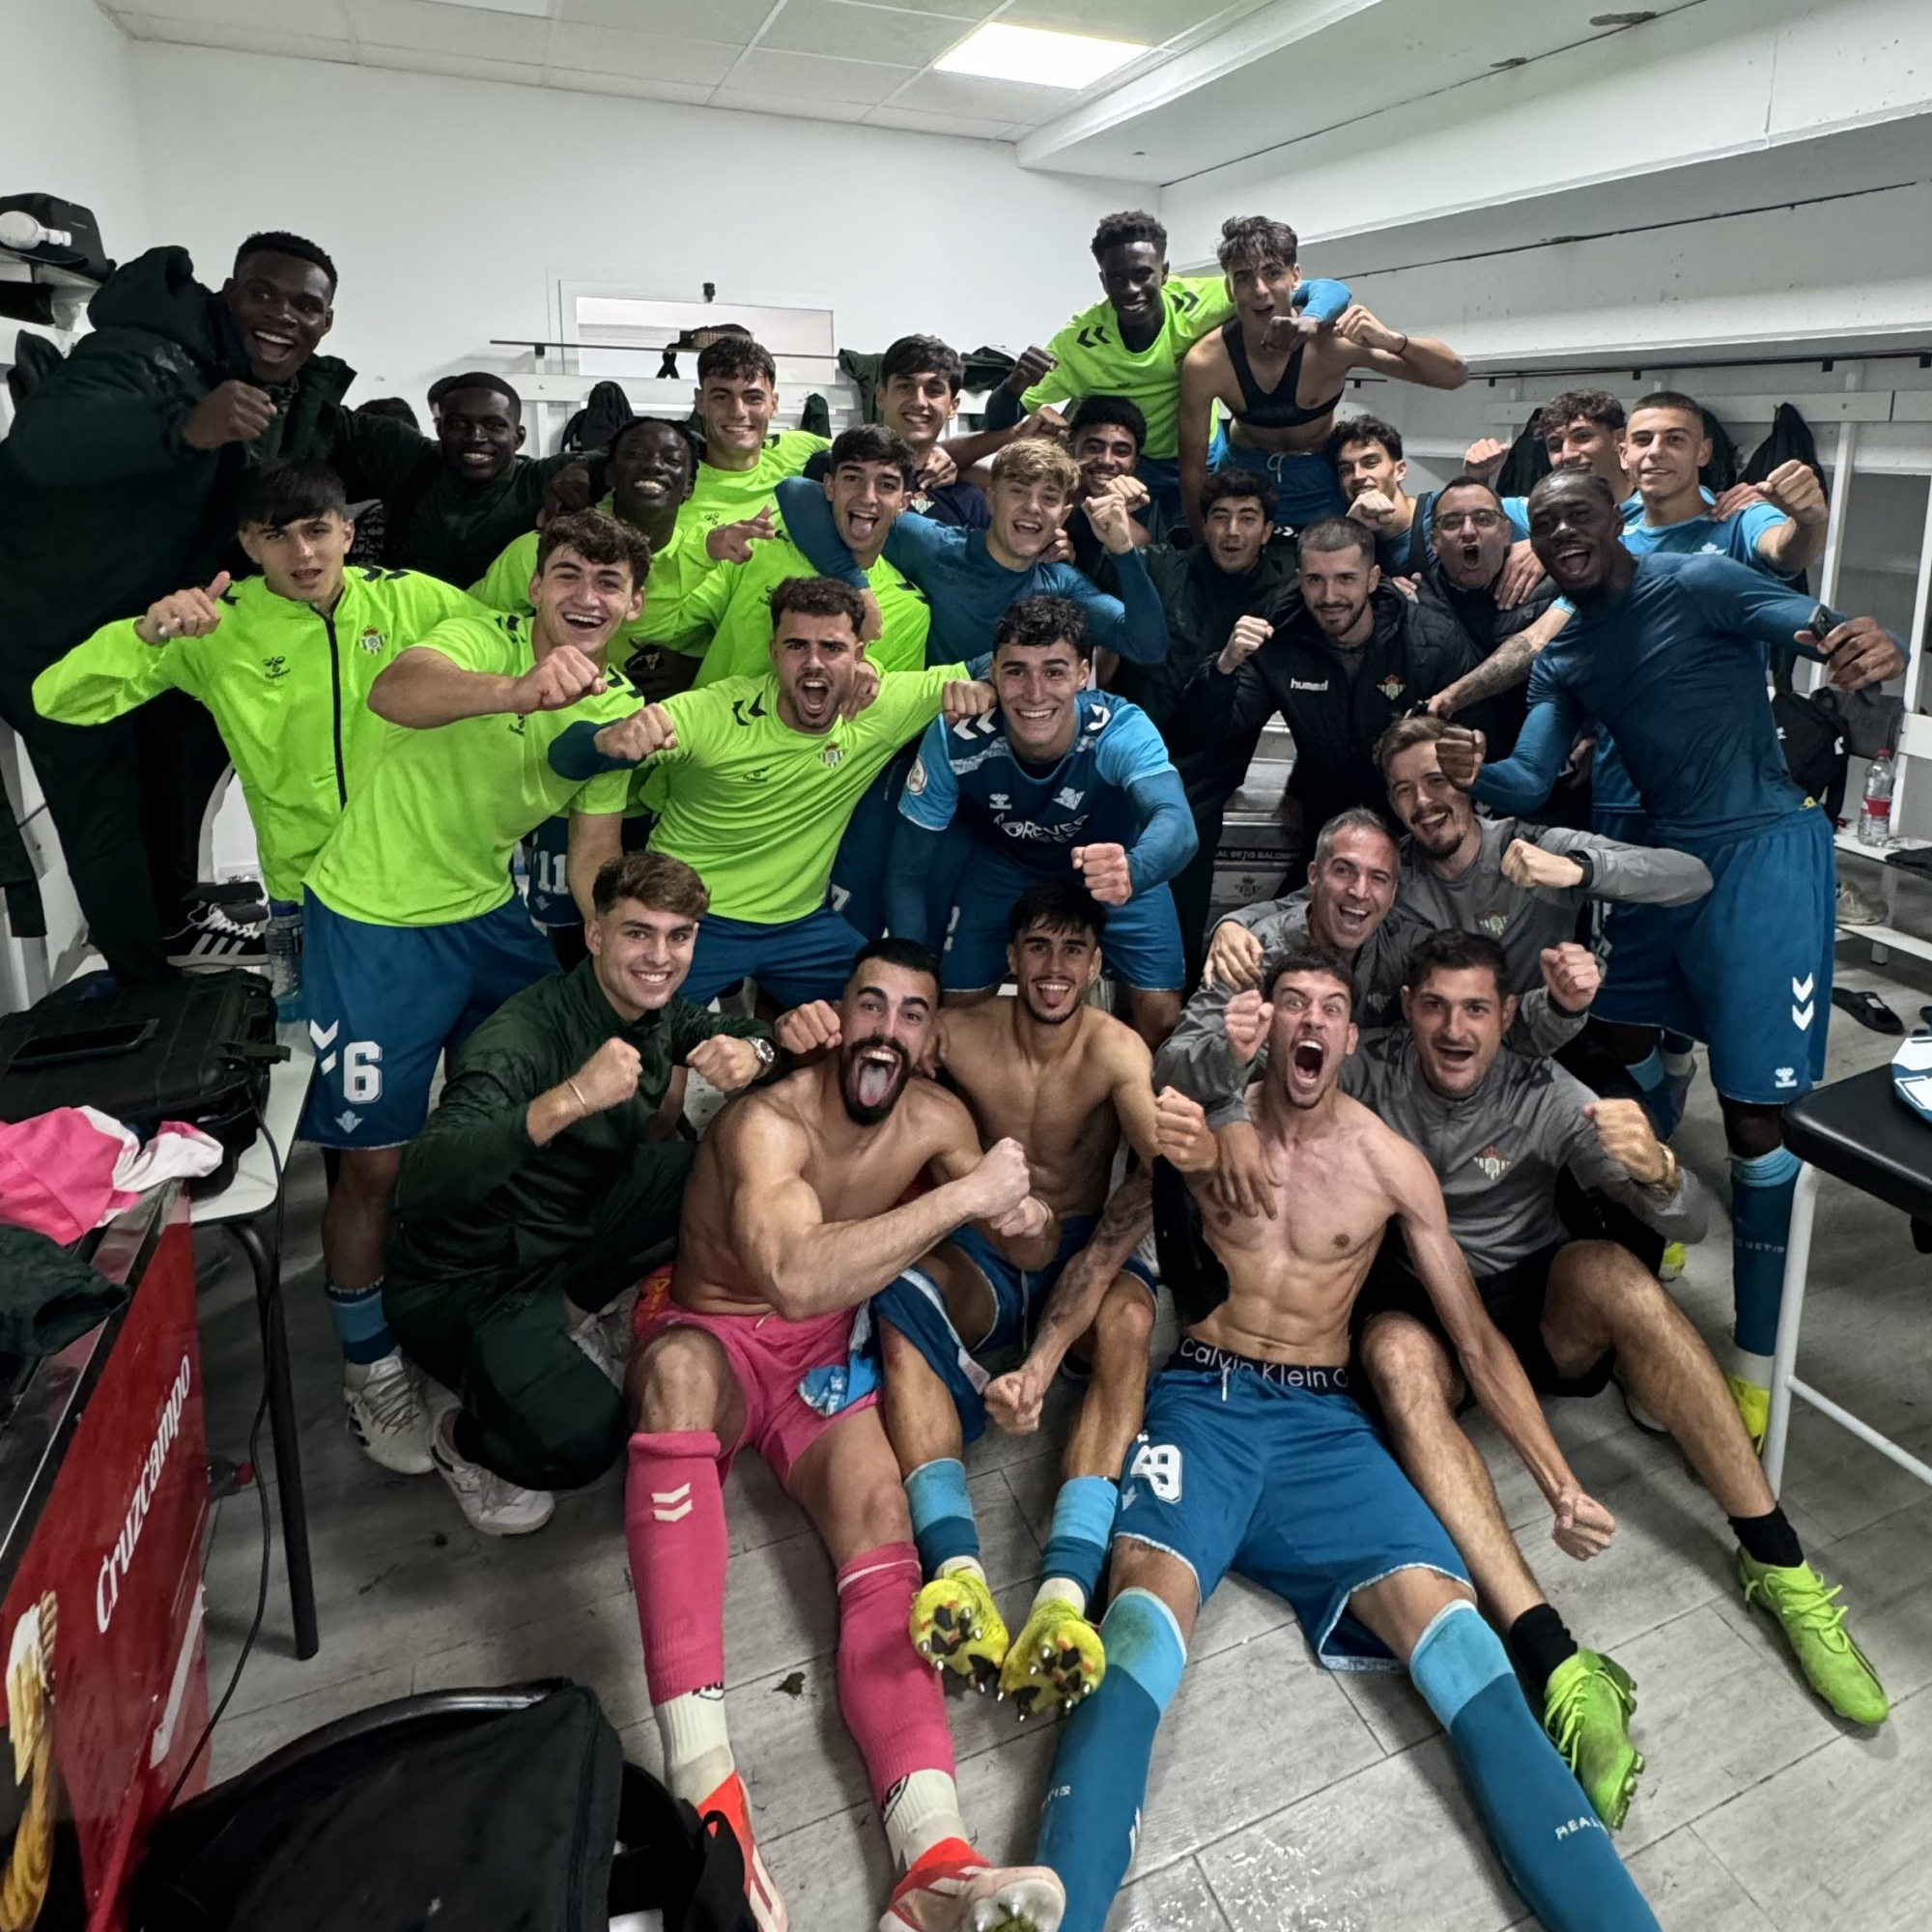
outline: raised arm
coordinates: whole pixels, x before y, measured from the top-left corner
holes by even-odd
[[[1571,618],[1569,608],[1556,603],[1522,631],[1505,640],[1484,661],[1428,700],[1430,713],[1446,718],[1516,687],[1528,678],[1535,660]]]
[[[1618,1201],[1666,1240],[1691,1244],[1703,1239],[1710,1222],[1710,1199],[1694,1176],[1680,1164],[1674,1151],[1659,1141],[1642,1105],[1636,1100],[1592,1098],[1577,1086],[1575,1108],[1561,1158],[1580,1184]]]
[[[1468,369],[1462,357],[1440,341],[1390,329],[1362,304],[1353,303],[1333,323],[1334,332],[1351,348],[1350,366],[1365,368],[1420,385],[1443,389],[1461,388],[1468,379]]]
[[[603,669],[573,645],[561,645],[519,677],[466,669],[427,641],[401,652],[374,680],[368,696],[369,708],[387,722],[414,729],[432,728],[467,718],[503,714],[526,716],[539,711],[562,709],[587,695],[601,694],[606,687]]]
[[[1056,587],[1083,606],[1096,644],[1139,666],[1165,662],[1169,640],[1164,611],[1134,536],[1135,526],[1123,499],[1111,494],[1089,500],[1088,517],[1112,560],[1120,596],[1103,593],[1079,572],[1067,566],[1059,572]]]
[[[1823,555],[1830,511],[1821,482],[1809,465],[1794,459],[1776,467],[1759,487],[1764,504],[1776,513],[1781,520],[1758,532],[1752,545],[1757,558],[1768,569],[1788,578],[1806,570]]]
[[[1701,860],[1669,847],[1634,845],[1597,834],[1569,828],[1525,825],[1503,856],[1503,873],[1518,884],[1557,892],[1577,892],[1586,898],[1618,903],[1643,903],[1672,906],[1691,903],[1712,890],[1712,874]]]

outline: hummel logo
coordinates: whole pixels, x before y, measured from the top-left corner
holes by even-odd
[[[1076,339],[1081,347],[1091,349],[1103,345],[1109,340],[1104,326],[1091,325],[1082,328]]]
[[[265,677],[271,681],[279,679],[287,674],[288,668],[286,658],[282,656],[274,656],[263,661]]]
[[[1780,1066],[1775,1070],[1775,1083],[1777,1088],[1784,1090],[1795,1088],[1796,1082],[1794,1069],[1789,1066]]]
[[[526,717],[519,716],[514,719],[510,726],[512,733],[521,737],[525,736],[527,721]]]
[[[1308,682],[1290,677],[1290,691],[1300,691],[1314,693],[1326,693],[1329,688],[1329,681],[1325,679],[1319,682]]]
[[[995,792],[988,795],[988,806],[991,810],[1004,811],[1011,809],[1010,796],[1003,792]]]
[[[1809,1000],[1813,994],[1816,977],[1807,975],[1802,981],[1794,977],[1791,982],[1792,992],[1794,999],[1800,1001]]]
[[[691,1484],[687,1482],[671,1492],[651,1492],[654,1519],[667,1523],[679,1521],[691,1514],[695,1506],[691,1493]]]

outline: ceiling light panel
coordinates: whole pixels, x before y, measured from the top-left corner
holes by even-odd
[[[1013,26],[995,21],[981,26],[933,65],[938,71],[1069,90],[1083,89],[1150,51],[1144,43],[1105,40],[1049,30]]]

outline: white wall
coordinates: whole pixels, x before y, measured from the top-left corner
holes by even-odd
[[[9,71],[0,121],[0,193],[46,191],[94,209],[107,253],[118,260],[138,253],[150,241],[129,43],[91,0],[7,0],[1,14]]]
[[[960,349],[1043,332],[1098,295],[1087,243],[1097,216],[1122,203],[1118,185],[1022,173],[1009,145],[146,43],[133,50],[143,96],[141,130],[157,221],[211,270],[250,227],[283,226],[311,237],[333,254],[343,278],[331,349],[360,370],[357,398],[396,391],[418,401],[435,375],[492,362],[491,337],[554,334],[550,310],[559,279],[628,285],[639,295],[696,299],[711,279],[722,317],[738,301],[833,307],[839,344],[873,351],[910,329],[936,331]],[[181,101],[219,107],[196,138],[182,138]]]

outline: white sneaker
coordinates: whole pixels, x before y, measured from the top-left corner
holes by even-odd
[[[1871,901],[1850,881],[1841,881],[1836,885],[1835,903],[1835,923],[1846,926],[1869,925],[1881,923],[1884,917],[1883,909]]]
[[[398,1350],[394,1350],[372,1364],[344,1363],[343,1393],[351,1432],[371,1460],[393,1472],[409,1475],[428,1474],[434,1466],[430,1454],[429,1422],[417,1379]]]
[[[459,1454],[453,1443],[453,1422],[458,1410],[450,1409],[439,1418],[432,1440],[433,1465],[452,1492],[467,1520],[478,1531],[493,1536],[524,1535],[540,1529],[548,1522],[554,1509],[552,1493],[520,1488]]]
[[[628,1348],[620,1353],[606,1315],[599,1314],[569,1329],[570,1339],[613,1386],[622,1391]]]

